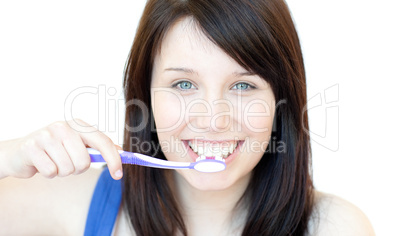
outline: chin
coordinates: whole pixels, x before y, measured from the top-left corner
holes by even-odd
[[[203,191],[222,191],[230,188],[235,185],[239,180],[239,178],[236,178],[236,175],[231,175],[226,171],[219,172],[213,173],[203,173],[192,170],[177,170],[178,178],[180,178],[192,187],[198,190]]]

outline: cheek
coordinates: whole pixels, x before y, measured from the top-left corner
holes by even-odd
[[[152,109],[156,125],[159,142],[160,147],[166,158],[171,161],[186,161],[182,159],[184,158],[186,151],[186,149],[180,139],[177,138],[178,134],[183,127],[182,127],[184,119],[184,102],[182,98],[175,93],[171,91],[165,90],[160,90],[158,91],[153,91],[151,98],[152,104]]]
[[[182,99],[178,95],[173,92],[169,91],[153,91],[152,98],[152,107],[156,125],[157,129],[166,132],[170,130],[174,130],[183,120],[183,103]]]
[[[254,160],[254,164],[258,163],[259,160],[268,146],[271,135],[273,124],[274,116],[274,112],[275,106],[268,103],[269,99],[264,100],[255,100],[247,102],[247,104],[243,103],[242,110],[242,130],[247,136],[247,141],[243,147],[242,151],[255,158]]]
[[[242,124],[243,128],[249,132],[252,132],[257,134],[269,133],[271,132],[274,116],[274,110],[267,102],[263,101],[256,100],[251,102],[250,102],[243,107],[243,112],[242,117],[243,115]]]

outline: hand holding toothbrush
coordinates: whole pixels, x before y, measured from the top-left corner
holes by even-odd
[[[74,174],[79,174],[85,172],[90,166],[91,161],[86,147],[91,147],[99,150],[108,166],[111,176],[115,179],[120,179],[122,176],[122,165],[120,156],[118,151],[120,148],[113,143],[107,136],[88,124],[81,120],[74,120],[66,122],[56,122],[50,125],[32,133],[22,138],[0,142],[0,178],[11,176],[19,178],[29,178],[38,173],[46,177],[51,178],[58,176],[62,177]]]

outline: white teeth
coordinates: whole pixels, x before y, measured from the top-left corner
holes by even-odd
[[[233,153],[233,152],[236,148],[238,144],[238,142],[230,144],[228,148],[227,146],[223,147],[209,144],[203,144],[206,146],[198,146],[197,143],[192,143],[190,140],[188,143],[189,145],[195,153],[199,156],[196,161],[204,159],[206,159],[206,157],[215,157],[216,160],[223,160]]]
[[[195,152],[199,154],[200,155],[204,154],[204,148],[201,146],[196,149],[198,149],[197,152],[194,150]]]
[[[220,155],[218,154],[220,153],[216,152],[211,151],[213,150],[207,149],[204,155],[208,157],[213,157],[211,156]]]
[[[228,155],[229,151],[230,152],[229,148],[224,148],[223,147],[222,152],[224,155]]]
[[[224,161],[225,161],[222,156],[219,155],[215,155],[215,160]]]

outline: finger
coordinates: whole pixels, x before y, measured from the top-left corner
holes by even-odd
[[[123,148],[119,145],[115,144],[116,149],[119,150],[123,151]]]
[[[91,162],[85,145],[84,144],[82,139],[81,139],[78,134],[75,138],[63,141],[64,148],[65,148],[74,166],[75,170],[74,174],[76,175],[85,172],[90,166]]]
[[[80,121],[75,121],[68,124],[73,125],[72,129],[78,130],[79,135],[85,144],[99,151],[102,155],[107,164],[110,173],[112,177],[117,180],[122,178],[123,172],[122,167],[121,158],[114,144],[111,139],[101,132],[92,127],[92,130],[86,122]],[[81,127],[74,127],[78,125]],[[85,129],[81,128],[85,126]]]
[[[32,157],[31,162],[32,160],[32,165],[36,168],[38,172],[47,178],[52,178],[56,176],[57,174],[57,168],[55,164],[47,154],[43,151],[40,151],[32,153]]]
[[[123,174],[122,170],[122,166],[120,154],[118,153],[117,149],[114,145],[111,140],[105,140],[101,136],[97,141],[95,138],[91,137],[91,139],[86,140],[89,146],[99,151],[106,162],[111,176],[116,180],[121,179]]]
[[[45,145],[44,149],[45,151],[55,164],[57,168],[57,175],[60,177],[64,177],[74,173],[75,169],[73,164],[66,150],[63,145],[59,142],[50,142]]]

